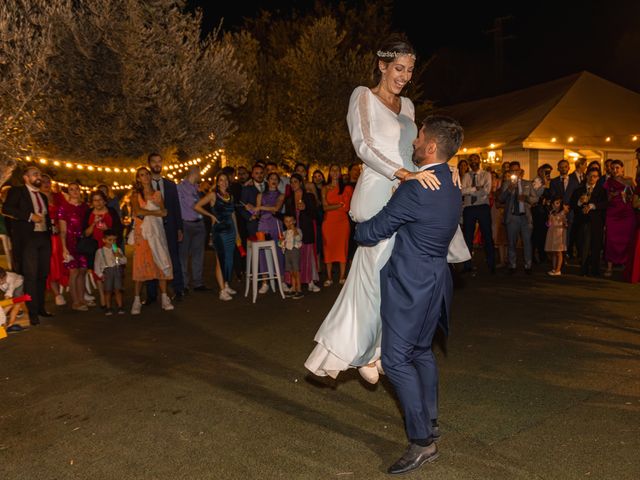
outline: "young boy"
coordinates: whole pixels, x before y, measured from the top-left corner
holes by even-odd
[[[0,289],[4,294],[6,300],[15,297],[19,297],[23,295],[23,287],[24,281],[22,276],[13,272],[7,271],[3,268],[0,268]],[[10,333],[18,332],[24,330],[21,326],[15,323],[19,310],[25,305],[21,303],[12,305],[3,309],[3,313],[9,314],[6,331]]]
[[[296,226],[296,222],[294,217],[289,215],[284,215],[284,224],[285,228],[284,237],[280,243],[284,253],[285,261],[285,270],[290,274],[292,283],[290,298],[297,299],[303,298],[300,281],[300,249],[302,245],[302,232]]]
[[[94,265],[94,273],[102,279],[105,296],[106,312],[107,317],[113,315],[111,307],[112,296],[115,294],[115,299],[118,309],[118,315],[124,315],[122,291],[123,289],[124,267],[126,263],[126,258],[122,251],[116,246],[117,236],[113,229],[108,229],[104,231],[103,240],[103,247],[99,249],[96,253]]]

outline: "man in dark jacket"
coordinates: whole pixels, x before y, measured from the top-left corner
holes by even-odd
[[[589,269],[593,275],[600,275],[600,262],[603,245],[604,227],[607,202],[607,193],[599,183],[600,174],[598,170],[594,168],[586,173],[586,184],[580,185],[574,192],[570,204],[574,217],[578,247],[582,254],[580,275],[588,275]]]
[[[39,191],[41,184],[41,171],[36,167],[28,167],[23,174],[24,185],[11,188],[2,209],[2,213],[11,218],[11,237],[13,248],[13,263],[15,271],[24,277],[24,292],[32,297],[27,304],[31,325],[38,325],[41,317],[52,317],[45,309],[45,299],[46,281],[49,271],[51,252],[51,221],[48,214],[48,199]]]

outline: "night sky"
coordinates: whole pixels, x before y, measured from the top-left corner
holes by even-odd
[[[640,31],[638,24],[640,13],[640,1],[530,2],[498,2],[472,1],[473,5],[462,7],[462,3],[450,0],[421,2],[427,14],[415,14],[418,1],[398,0],[394,2],[393,30],[406,32],[423,59],[437,56],[427,77],[427,96],[438,103],[447,104],[478,98],[531,85],[581,71],[588,70],[640,93]],[[189,5],[202,7],[205,15],[205,29],[210,29],[224,17],[225,29],[233,29],[241,25],[243,17],[253,17],[259,9],[289,11],[292,5],[301,10],[313,5],[313,1],[286,1],[268,0],[259,2],[190,0]],[[497,73],[493,34],[488,32],[493,29],[495,18],[511,17],[504,21],[504,72],[501,78]]]

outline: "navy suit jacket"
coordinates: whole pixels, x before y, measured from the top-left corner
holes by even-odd
[[[173,181],[163,178],[164,195],[163,199],[165,208],[167,211],[167,216],[165,217],[164,226],[168,242],[171,242],[175,238],[177,242],[177,230],[183,230],[183,222],[179,200],[177,186]]]
[[[557,196],[562,197],[564,205],[569,205],[574,191],[577,189],[580,184],[575,174],[568,175],[568,182],[566,190],[560,176],[559,176],[551,180],[549,189],[552,197],[552,199]]]
[[[448,318],[453,290],[452,280],[447,258],[449,245],[457,229],[462,205],[462,199],[459,188],[452,183],[450,169],[446,163],[430,167],[441,182],[440,190],[424,189],[418,181],[409,181],[401,184],[386,206],[373,218],[356,226],[355,240],[364,245],[373,245],[384,239],[389,238],[397,231],[394,247],[390,259],[381,271],[381,319],[401,337],[422,347],[430,347],[430,339],[423,338],[422,332],[428,330],[425,325],[437,322],[448,335]]]
[[[247,186],[243,186],[241,191],[240,202],[237,207],[237,213],[244,219],[246,226],[247,233],[250,237],[257,232],[259,220],[252,220],[249,218],[253,215],[248,211],[247,211],[244,205],[249,204],[256,206],[259,190],[252,184]]]

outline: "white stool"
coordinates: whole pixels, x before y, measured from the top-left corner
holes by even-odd
[[[253,303],[255,303],[258,295],[258,280],[269,280],[271,288],[275,293],[276,290],[274,280],[277,280],[278,288],[283,299],[285,298],[282,286],[281,274],[277,254],[275,241],[271,240],[265,241],[247,241],[246,271],[246,280],[245,297],[247,297],[251,286],[253,287]],[[264,251],[267,265],[267,272],[263,272],[259,273],[259,263],[260,251]]]
[[[8,235],[4,234],[0,235],[0,240],[2,244],[3,248],[3,250],[7,258],[7,262],[8,270],[13,270],[12,265],[12,254],[11,241]]]

